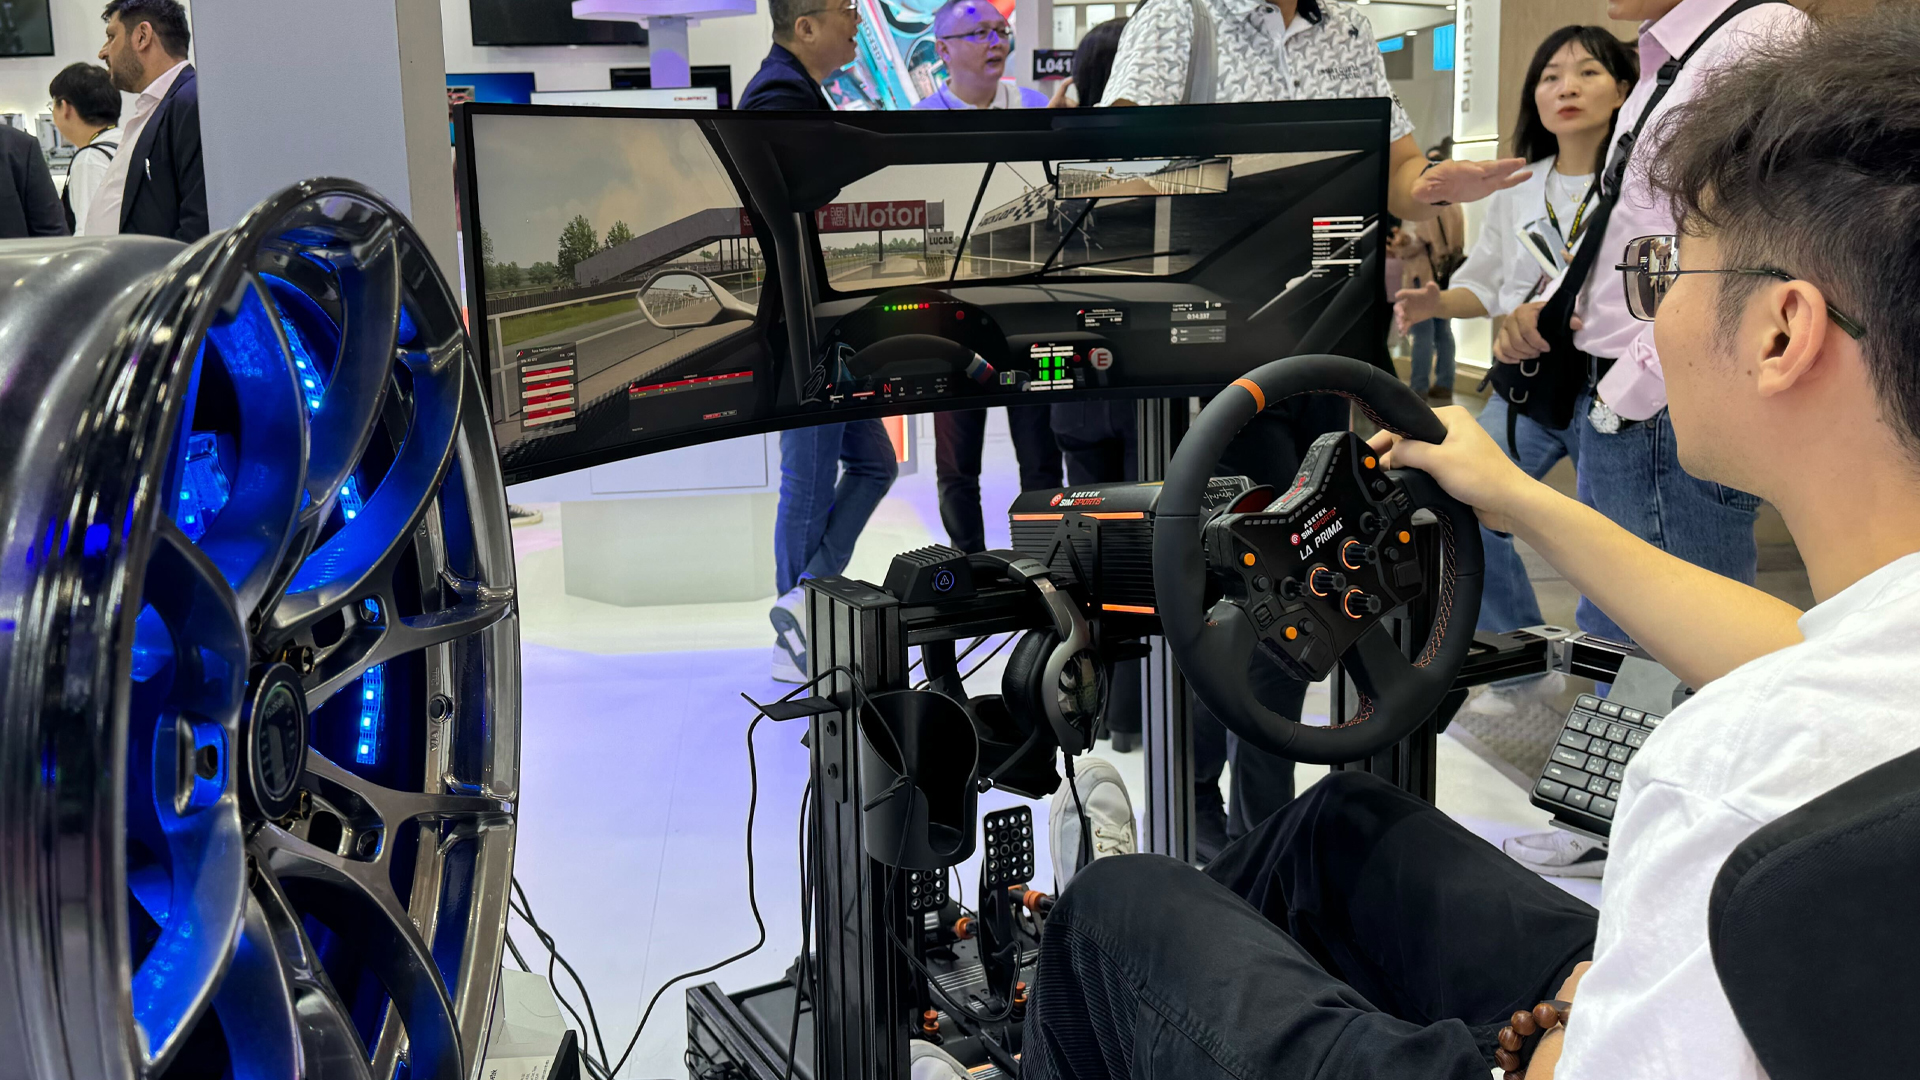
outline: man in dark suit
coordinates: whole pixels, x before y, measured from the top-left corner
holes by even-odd
[[[843,423],[825,423],[781,432],[782,474],[775,528],[776,602],[769,614],[776,636],[771,675],[777,680],[798,683],[809,677],[809,662],[804,627],[804,579],[842,573],[863,528],[897,476],[898,464],[892,443],[881,421],[869,419]],[[851,0],[770,0],[774,41],[770,53],[739,99],[738,109],[823,111],[832,108],[819,83],[855,58],[859,15]]]
[[[760,70],[752,78],[736,107],[745,110],[825,110],[831,107],[820,85],[824,79],[856,58],[859,12],[850,0],[770,0],[769,7],[774,26],[774,43]]]
[[[178,0],[110,0],[103,14],[107,39],[98,56],[106,64],[118,90],[139,95],[121,140],[122,148],[94,200],[84,231],[88,236],[121,233],[163,236],[190,242],[203,238],[209,231],[194,68],[186,61],[190,37],[185,10]]]
[[[39,143],[34,137],[8,125],[0,124],[0,169],[5,173],[0,179],[0,239],[68,235],[64,212]]]

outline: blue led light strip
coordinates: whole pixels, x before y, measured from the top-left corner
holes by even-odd
[[[356,731],[356,763],[368,765],[378,764],[385,695],[384,680],[384,664],[378,664],[368,668],[359,681],[361,693],[358,727]]]

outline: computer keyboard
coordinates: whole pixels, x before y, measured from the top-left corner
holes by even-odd
[[[1665,716],[1648,713],[1588,695],[1580,696],[1571,710],[1549,759],[1533,789],[1531,801],[1581,829],[1605,836],[1616,812],[1627,765]]]

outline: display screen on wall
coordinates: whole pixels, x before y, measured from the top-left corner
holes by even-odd
[[[490,73],[447,73],[446,80],[450,120],[450,143],[452,139],[451,119],[454,109],[461,104],[469,102],[516,104],[528,104],[535,89],[535,76],[530,72],[494,72]]]
[[[713,88],[717,94],[717,108],[732,109],[733,103],[731,66],[722,65],[693,65],[690,70],[690,86],[697,88]],[[610,85],[612,89],[650,89],[652,85],[650,67],[610,68]]]
[[[571,0],[470,0],[472,41],[475,46],[541,46],[605,44],[612,45],[646,44],[648,35],[635,23],[599,20],[579,20],[572,17]]]
[[[54,51],[48,0],[0,0],[0,56],[52,56]]]

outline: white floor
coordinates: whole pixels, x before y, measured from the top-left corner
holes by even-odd
[[[748,948],[758,936],[748,901],[749,863],[766,928],[766,944],[752,956],[662,995],[620,1078],[684,1077],[685,987],[712,979],[728,991],[774,981],[792,964],[798,945],[797,823],[807,764],[799,727],[761,722],[756,737],[758,793],[751,861],[744,842],[750,791],[745,733],[755,711],[739,694],[766,700],[786,689],[768,678],[771,636],[764,602],[626,609],[569,597],[562,588],[558,507],[548,505],[546,523],[517,531],[524,668],[522,794],[516,871],[538,918],[589,987],[611,1057],[619,1058],[646,1003],[665,979]],[[1545,828],[1547,816],[1529,804],[1524,790],[1457,740],[1441,738],[1439,806],[1489,841]],[[900,481],[863,536],[848,574],[877,582],[894,553],[940,541],[930,468]],[[987,435],[985,505],[1003,507],[1012,495],[1013,461],[1002,412],[996,410]],[[1142,790],[1143,755],[1108,755],[1136,791]],[[521,951],[539,967],[535,936],[515,919],[509,927]],[[1035,805],[1040,866],[1047,867],[1045,804]],[[1598,882],[1577,880],[1562,886],[1597,904]],[[993,791],[980,799],[982,813],[1021,801]],[[998,683],[997,660],[973,678],[982,693]],[[989,513],[989,544],[1005,544],[1005,523]],[[969,897],[977,877],[977,860],[959,872]],[[1298,777],[1303,787],[1326,770],[1302,765]],[[930,435],[921,460],[932,461]]]

